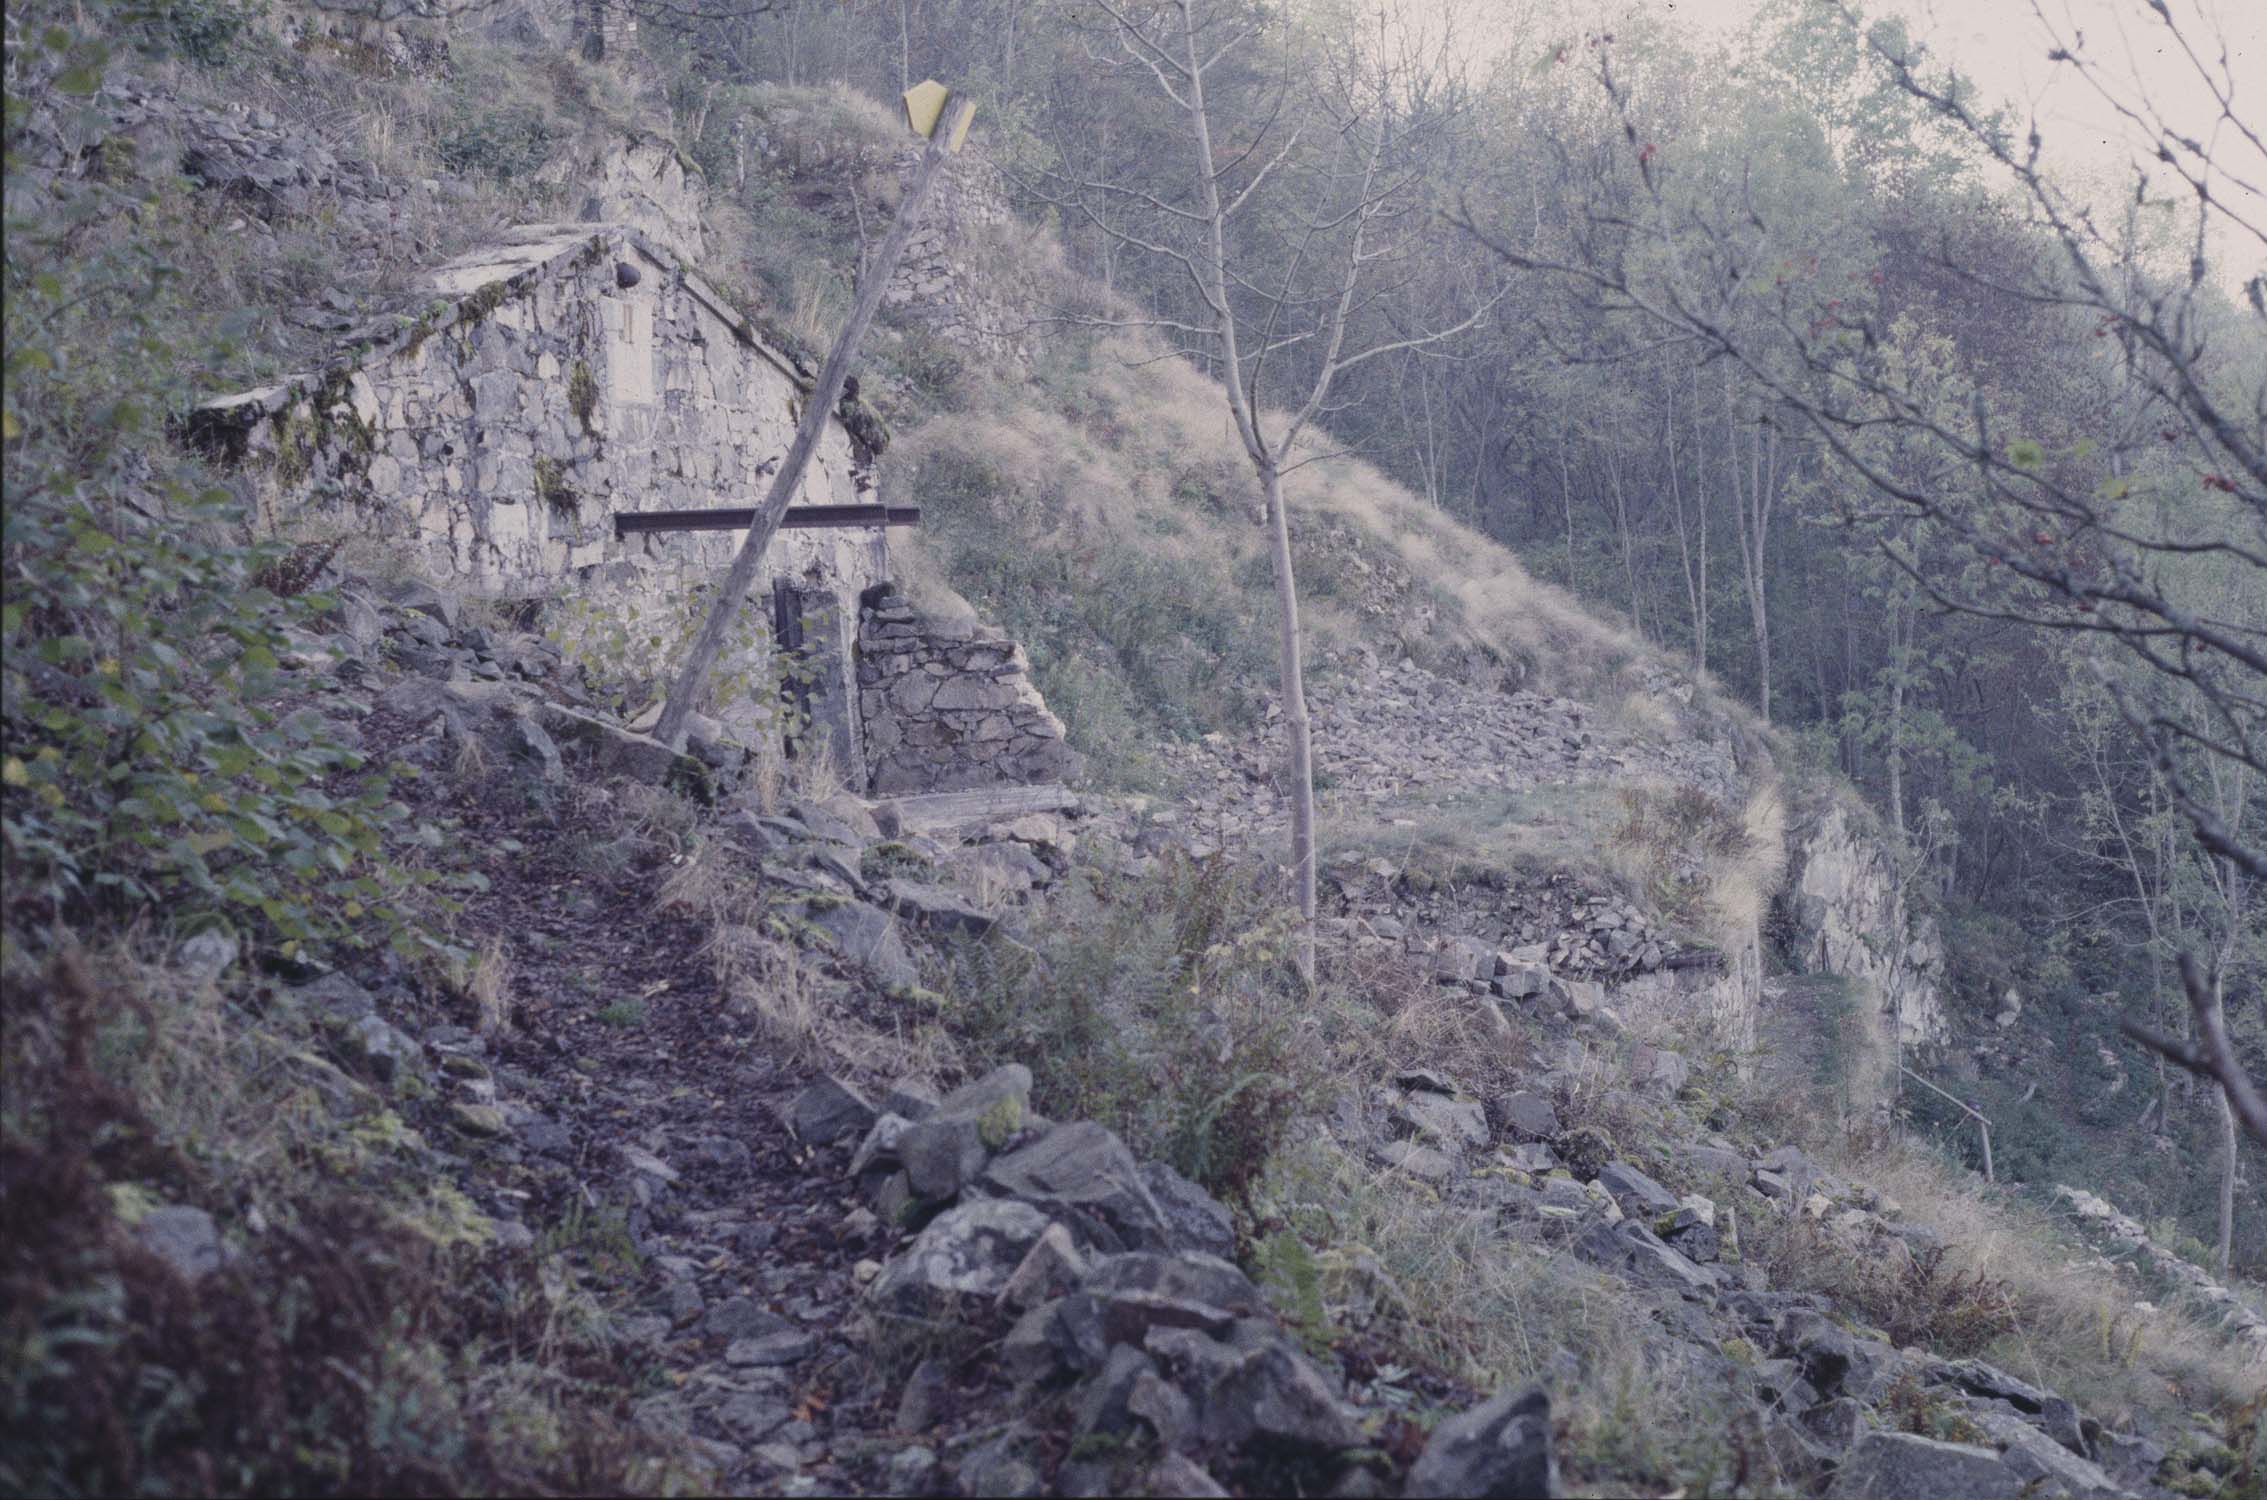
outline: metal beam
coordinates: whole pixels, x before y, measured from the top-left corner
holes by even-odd
[[[621,512],[614,516],[617,539],[636,533],[693,531],[746,531],[756,515],[754,507],[663,511]],[[920,521],[920,507],[890,507],[875,505],[823,506],[789,506],[779,524],[786,529],[833,529],[914,525]]]

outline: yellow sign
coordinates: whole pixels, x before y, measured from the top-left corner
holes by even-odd
[[[940,83],[932,79],[914,86],[902,96],[909,126],[913,132],[925,138],[932,135],[950,97],[949,91]],[[948,151],[957,153],[965,140],[974,115],[972,110],[962,122],[947,146]]]

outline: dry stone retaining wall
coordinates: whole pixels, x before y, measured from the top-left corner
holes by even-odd
[[[906,313],[945,340],[997,358],[1022,355],[1021,343],[1006,331],[1023,321],[1009,293],[985,264],[985,248],[997,232],[1014,221],[1003,176],[995,166],[973,154],[950,158],[885,293],[884,307]],[[920,157],[917,152],[906,155],[899,164],[900,180],[908,183]]]
[[[1082,759],[1064,742],[1064,729],[1026,677],[1029,663],[1019,643],[971,622],[926,619],[888,584],[869,592],[861,611],[858,647],[860,706],[873,792],[877,794],[961,790],[994,785],[1066,780],[1076,776]]]

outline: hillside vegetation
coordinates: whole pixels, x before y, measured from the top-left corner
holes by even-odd
[[[17,5],[6,18],[8,228],[0,1212],[0,1485],[12,1493],[1494,1493],[2256,1495],[2267,1478],[2260,1285],[2138,1252],[2052,1190],[2066,1180],[2118,1195],[2153,1169],[2103,1161],[2005,1074],[1961,1083],[1999,1126],[1996,1183],[1982,1180],[1962,1117],[1894,1084],[1910,1045],[1872,987],[1941,919],[1955,1036],[2039,970],[2001,912],[1934,896],[1816,723],[1775,726],[1650,604],[1618,620],[1571,538],[1563,561],[1497,513],[1421,493],[1360,412],[1313,431],[1286,486],[1318,730],[1325,962],[1304,985],[1282,894],[1285,800],[1271,574],[1259,494],[1217,383],[1153,331],[1114,327],[1154,289],[1096,275],[1078,225],[1022,190],[1065,163],[1071,36],[1038,23],[978,124],[1024,210],[961,254],[988,307],[1021,310],[1004,356],[899,310],[876,326],[859,370],[894,433],[878,486],[924,522],[891,546],[904,591],[931,616],[972,612],[1016,638],[1090,772],[1078,795],[1025,816],[925,823],[763,743],[640,764],[624,718],[659,699],[669,659],[567,603],[514,611],[403,577],[382,524],[316,543],[257,531],[235,475],[177,441],[195,401],[304,370],[426,308],[419,274],[515,223],[575,220],[592,166],[630,138],[669,140],[700,192],[708,273],[771,343],[816,364],[898,185],[907,140],[872,71],[874,16],[657,24],[630,55],[588,60],[545,7],[389,23],[197,2],[154,10]],[[1861,851],[1869,967],[1823,960],[1830,902],[1791,885],[1830,809]],[[2052,944],[2051,1015],[2084,1014],[2065,1051],[2111,1048],[2115,1019]],[[2187,1188],[2146,1200],[2160,1243],[2207,1261]]]

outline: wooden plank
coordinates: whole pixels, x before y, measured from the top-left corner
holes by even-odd
[[[745,531],[757,513],[753,507],[664,511],[620,512],[614,516],[617,538],[639,533],[694,531]],[[919,524],[920,507],[889,507],[880,505],[814,506],[789,507],[779,524],[784,529],[832,529]]]
[[[683,742],[685,724],[703,690],[732,623],[746,599],[762,559],[801,486],[805,468],[843,392],[858,345],[878,311],[885,288],[914,231],[923,202],[942,165],[946,141],[930,139],[881,246],[863,268],[851,313],[806,399],[794,437],[746,531],[703,624],[669,690],[655,736],[673,746]],[[974,109],[972,100],[953,101],[938,133],[950,137]]]

